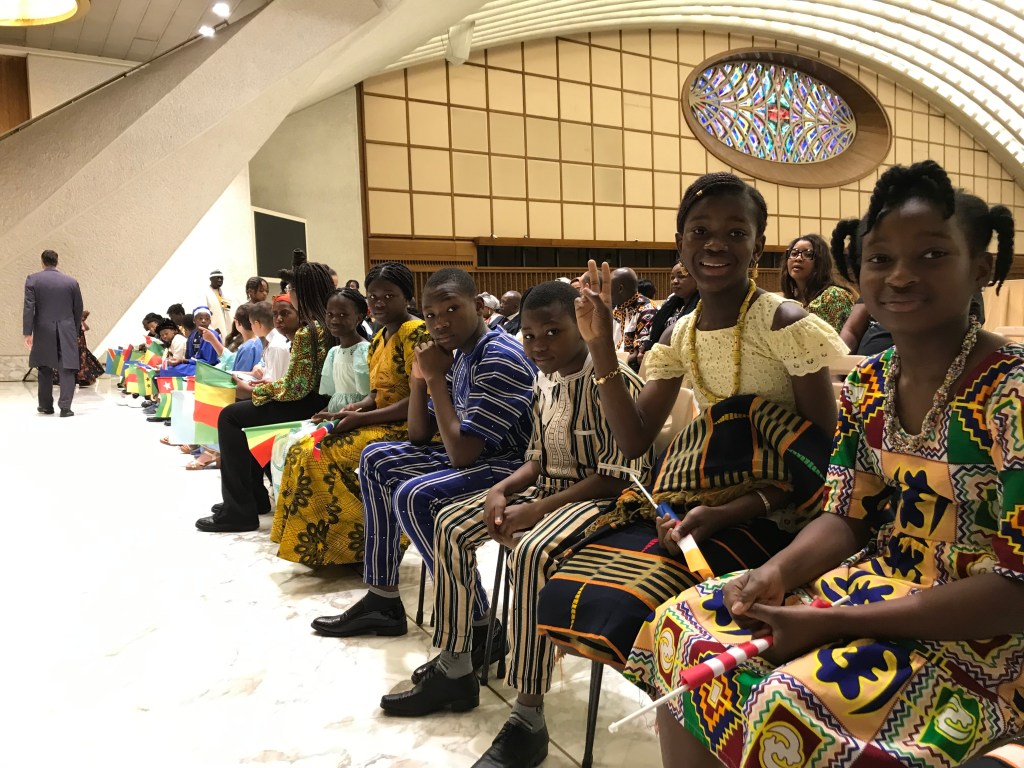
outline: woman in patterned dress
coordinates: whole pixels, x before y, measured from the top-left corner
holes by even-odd
[[[833,255],[828,244],[819,234],[810,234],[799,237],[792,241],[786,251],[786,260],[781,278],[782,293],[786,298],[799,301],[809,313],[819,316],[839,333],[843,328],[853,309],[854,299],[851,291],[835,283]]]
[[[317,458],[311,436],[303,439],[288,451],[270,539],[281,544],[277,556],[312,567],[362,562],[364,554],[364,532],[362,498],[356,472],[363,449],[374,442],[408,440],[407,416],[411,374],[415,347],[429,339],[424,322],[408,314],[407,303],[413,299],[414,278],[410,270],[400,263],[386,263],[371,270],[366,278],[367,300],[373,319],[380,327],[371,342],[368,354],[371,393],[364,400],[343,407],[343,416],[331,434],[322,440]]]
[[[939,165],[929,162],[889,169],[879,180],[860,230],[860,287],[870,311],[892,331],[896,346],[864,362],[847,380],[829,475],[827,511],[804,528],[791,545],[756,570],[703,583],[662,606],[640,634],[626,673],[654,696],[675,688],[679,671],[754,633],[775,638],[771,651],[658,709],[663,758],[666,766],[914,766],[944,768],[958,765],[992,741],[1021,730],[1024,717],[1024,347],[982,330],[969,313],[970,298],[992,275],[991,235],[997,233],[996,283],[1002,283],[1012,262],[1014,225],[1009,210],[955,190]],[[831,602],[847,597],[850,606],[819,610],[807,605],[815,596]]]

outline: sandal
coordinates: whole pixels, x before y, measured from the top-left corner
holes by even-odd
[[[187,444],[183,444],[179,446],[180,453],[187,455],[191,455],[195,449],[193,446]]]
[[[160,438],[159,442],[164,445],[171,446],[175,446],[179,444],[171,443],[170,436],[165,436]]]
[[[206,462],[202,461],[202,456],[201,458],[192,461],[185,465],[185,469],[189,471],[196,471],[210,469],[220,469],[220,458],[212,458]]]

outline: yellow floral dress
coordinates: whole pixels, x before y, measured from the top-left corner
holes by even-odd
[[[362,501],[357,471],[362,450],[373,442],[407,440],[407,421],[373,425],[347,432],[331,434],[321,442],[319,459],[313,457],[313,439],[307,436],[294,445],[288,453],[276,505],[271,540],[280,544],[278,557],[315,568],[329,564],[347,564],[361,562],[364,554],[364,530]],[[385,340],[383,328],[373,337],[368,354],[371,387],[378,408],[387,407],[408,397],[415,346],[429,339],[423,320],[413,319],[403,324],[395,334]]]

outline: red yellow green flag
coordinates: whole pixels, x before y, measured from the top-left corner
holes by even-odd
[[[146,354],[143,361],[148,365],[154,367],[159,367],[163,361],[163,356],[165,349],[161,343],[157,340],[152,340],[149,344],[146,350]]]
[[[159,398],[156,414],[155,415],[162,418],[171,418],[171,393],[175,391],[194,390],[194,377],[176,377],[160,376],[155,379]]]
[[[271,461],[274,442],[277,436],[285,435],[302,426],[302,421],[265,425],[243,428],[246,435],[248,446],[252,454],[261,466],[265,466]]]
[[[234,403],[236,398],[236,385],[230,373],[221,370],[201,361],[197,361],[195,376],[195,399],[194,418],[196,425],[196,442],[203,444],[217,443],[217,422],[221,411],[226,406]]]

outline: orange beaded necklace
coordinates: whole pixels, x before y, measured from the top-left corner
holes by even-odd
[[[756,283],[750,279],[748,290],[739,310],[733,340],[732,350],[733,366],[733,385],[731,394],[724,396],[720,396],[715,393],[705,384],[701,375],[698,360],[696,337],[697,325],[701,316],[703,300],[698,301],[688,328],[688,348],[690,368],[695,389],[700,390],[705,396],[709,403],[716,403],[738,394],[740,390],[741,370],[741,350],[742,338],[746,317],[753,297],[757,288]]]

